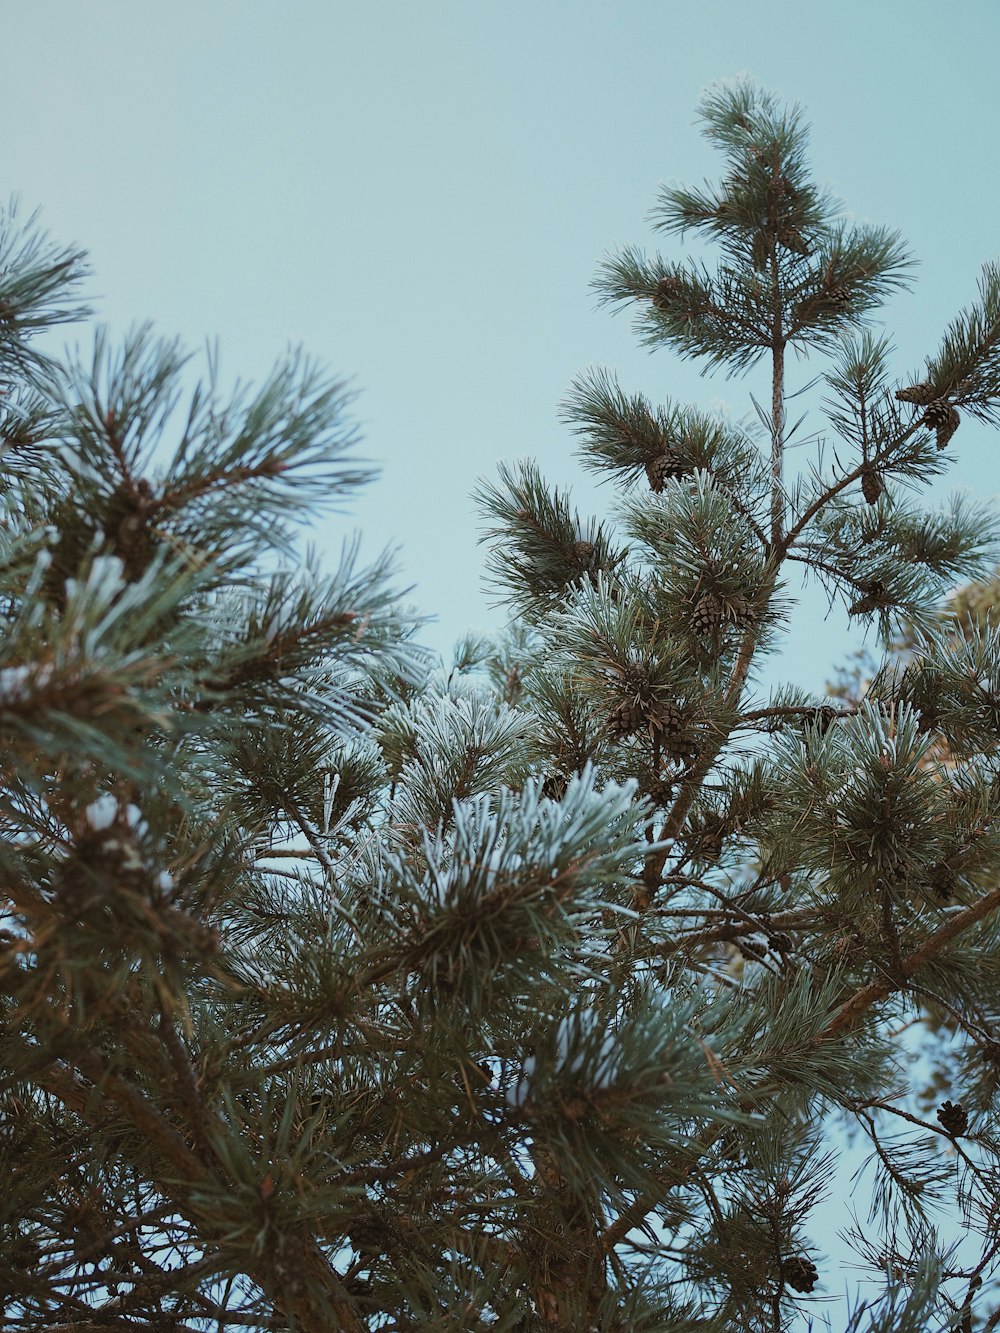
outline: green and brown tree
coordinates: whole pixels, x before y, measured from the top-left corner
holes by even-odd
[[[637,311],[642,339],[734,374],[766,375],[765,436],[693,406],[652,403],[601,370],[578,380],[566,409],[585,466],[613,483],[618,498],[606,520],[583,519],[529,462],[481,484],[491,574],[512,621],[497,643],[464,641],[448,670],[429,662],[384,562],[363,570],[350,543],[332,575],[300,548],[295,527],[368,476],[353,458],[343,390],[295,358],[257,392],[188,385],[181,352],[144,332],[62,367],[31,336],[73,316],[82,261],[5,218],[0,303],[4,501],[0,665],[3,881],[0,1265],[6,1325],[15,1330],[564,1330],[773,1333],[793,1326],[830,1274],[810,1220],[832,1172],[831,1124],[869,1137],[878,1174],[872,1225],[857,1241],[882,1290],[847,1318],[854,1333],[986,1325],[996,1253],[998,1145],[990,1126],[998,1053],[1000,644],[990,624],[948,636],[935,616],[944,591],[991,568],[997,522],[961,498],[925,513],[908,496],[944,472],[961,422],[1000,418],[1000,270],[985,268],[979,301],[956,317],[919,375],[900,376],[870,321],[910,272],[897,234],[851,223],[810,177],[802,116],[746,82],[709,91],[701,121],[725,162],[718,186],[662,191],[656,221],[669,237],[692,230],[720,255],[716,267],[625,250],[604,265],[602,293]],[[887,641],[909,624],[913,645],[861,700],[808,693],[759,685],[800,576]],[[935,1116],[908,1109],[908,1034],[933,1003],[953,1014],[960,1070]],[[792,351],[821,375],[819,446],[809,467],[789,465]],[[934,1212],[958,1191],[966,1240],[951,1254],[934,1235]]]

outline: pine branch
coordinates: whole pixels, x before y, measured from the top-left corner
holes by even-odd
[[[648,907],[661,887],[663,873],[669,854],[668,848],[679,836],[690,811],[728,736],[728,730],[704,749],[683,782],[657,838],[657,849],[646,854],[642,875],[643,889],[636,906]],[[724,700],[727,709],[733,710],[737,708],[757,650],[759,630],[752,625],[743,635],[738,654],[727,683]]]
[[[206,1184],[211,1174],[141,1091],[111,1071],[94,1051],[79,1050],[73,1060],[90,1084],[83,1083],[68,1066],[50,1068],[42,1077],[42,1086],[95,1128],[107,1122],[104,1098],[113,1103],[162,1157],[170,1173],[164,1182],[164,1193],[175,1200],[180,1211],[189,1212],[188,1190]],[[364,1327],[338,1277],[312,1238],[297,1239],[294,1257],[288,1256],[301,1280],[287,1284],[277,1297],[289,1315],[297,1319],[306,1333],[325,1333],[331,1314],[345,1330],[362,1333]],[[199,1220],[196,1208],[192,1220]]]
[[[842,1004],[822,1035],[826,1039],[838,1036],[854,1026],[867,1009],[889,996],[942,951],[946,946],[967,929],[988,917],[1000,906],[1000,888],[985,895],[966,909],[956,914],[923,941],[921,945],[901,959],[899,966],[900,981],[884,978],[868,983]]]

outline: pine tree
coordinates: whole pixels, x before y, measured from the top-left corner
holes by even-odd
[[[1000,642],[990,625],[971,627],[961,640],[942,630],[935,607],[949,585],[984,572],[998,530],[993,515],[961,497],[926,513],[904,495],[941,474],[962,417],[999,422],[1000,268],[985,267],[979,304],[957,316],[921,375],[892,380],[890,343],[871,330],[875,311],[907,279],[910,261],[895,232],[847,223],[807,174],[802,116],[747,83],[710,90],[700,107],[705,130],[726,161],[719,185],[663,190],[655,220],[666,235],[694,232],[721,255],[716,268],[626,249],[605,262],[598,286],[607,303],[634,308],[641,340],[739,375],[770,374],[768,407],[751,400],[767,436],[764,452],[753,429],[676,402],[656,406],[599,370],[578,380],[566,408],[584,466],[620,490],[611,523],[586,525],[605,555],[582,579],[559,554],[581,523],[567,496],[548,489],[533,464],[507,469],[480,493],[492,527],[491,572],[502,595],[533,632],[505,654],[519,684],[518,706],[545,719],[534,732],[535,768],[562,783],[591,770],[597,783],[633,781],[646,804],[648,846],[597,992],[621,1025],[635,1021],[634,993],[652,982],[671,1010],[687,1001],[686,1033],[704,1048],[704,1071],[717,1082],[713,1115],[687,1119],[665,1099],[660,1114],[691,1133],[647,1186],[595,1197],[584,1222],[564,1212],[558,1236],[576,1235],[573,1292],[553,1324],[583,1325],[623,1288],[663,1302],[663,1281],[688,1294],[692,1308],[660,1303],[662,1327],[789,1328],[797,1302],[826,1276],[809,1213],[831,1177],[831,1121],[870,1139],[876,1176],[872,1228],[854,1237],[862,1258],[885,1282],[885,1299],[870,1328],[929,1328],[949,1310],[982,1311],[996,1243],[995,1188],[998,1143],[989,1125],[1000,1052],[996,909]],[[907,625],[911,640],[905,662],[892,652],[864,699],[815,696],[755,684],[778,630],[796,613],[788,581],[799,572],[887,643]],[[786,421],[788,353],[822,357],[823,417],[812,464],[790,474],[786,454],[801,424]],[[939,1024],[958,1044],[940,1113],[905,1100],[914,1018]],[[962,1250],[945,1259],[931,1221],[950,1184],[969,1232]],[[603,1266],[593,1258],[590,1227],[621,1257]],[[963,1143],[954,1169],[940,1148],[950,1137]]]
[[[144,331],[61,368],[31,336],[75,315],[83,261],[5,217],[0,234],[0,354],[5,474],[0,724],[4,733],[0,1254],[6,1326],[15,1329],[575,1330],[718,1333],[789,1328],[816,1288],[840,1289],[809,1222],[831,1171],[831,1121],[871,1138],[877,1171],[872,1230],[857,1241],[885,1289],[851,1329],[918,1331],[983,1315],[996,1242],[997,1143],[988,1126],[997,1072],[1000,646],[991,627],[949,638],[933,614],[943,589],[987,570],[996,523],[964,501],[924,514],[902,495],[943,472],[958,420],[1000,416],[1000,269],[985,269],[980,303],[956,318],[922,375],[897,382],[868,320],[909,271],[895,233],[847,224],[808,175],[802,118],[747,83],[711,90],[700,111],[727,168],[719,188],[664,190],[657,219],[667,235],[694,228],[722,251],[718,269],[622,252],[603,271],[606,298],[636,306],[643,338],[735,373],[770,371],[765,452],[751,429],[677,403],[655,407],[601,371],[580,379],[567,409],[587,465],[622,492],[608,521],[586,520],[527,463],[482,486],[494,576],[512,616],[499,643],[465,640],[448,671],[428,663],[384,561],[362,570],[351,545],[331,577],[296,544],[296,523],[361,483],[342,387],[295,358],[256,393],[187,386],[183,354]],[[882,635],[913,626],[911,654],[860,701],[759,687],[759,670],[794,605],[788,583],[799,571]],[[934,1005],[954,1019],[960,1077],[932,1115],[905,1108],[907,1030]],[[787,466],[787,351],[823,355],[827,424],[837,443],[798,476]],[[973,1254],[944,1255],[930,1223],[957,1172]]]

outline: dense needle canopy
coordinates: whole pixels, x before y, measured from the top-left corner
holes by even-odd
[[[852,224],[811,176],[803,114],[742,81],[709,90],[699,114],[723,167],[717,184],[663,190],[654,216],[670,254],[624,249],[602,266],[600,291],[635,312],[641,339],[737,376],[761,364],[772,384],[753,431],[693,404],[652,402],[603,369],[582,374],[564,407],[586,467],[611,483],[608,516],[583,518],[535,464],[507,465],[478,488],[493,583],[512,620],[497,642],[465,639],[448,667],[430,660],[384,561],[363,568],[350,544],[331,574],[297,544],[297,523],[362,483],[343,387],[294,357],[257,390],[185,389],[182,352],[139,329],[119,348],[98,334],[92,356],[62,367],[38,353],[33,334],[73,315],[83,263],[13,215],[3,218],[0,332],[4,453],[0,670],[3,882],[0,1244],[5,1320],[11,1329],[611,1330],[784,1330],[835,1280],[811,1225],[834,1166],[828,1124],[847,1124],[872,1142],[873,1215],[854,1239],[881,1292],[851,1329],[918,1332],[989,1311],[998,1146],[989,1128],[1000,1063],[998,1016],[1000,645],[988,618],[959,635],[942,631],[938,603],[955,580],[985,576],[994,552],[995,517],[962,499],[925,513],[918,490],[945,470],[968,416],[996,426],[1000,387],[1000,272],[987,265],[979,302],[957,315],[920,372],[905,374],[871,320],[886,296],[911,276],[906,248],[888,227]],[[887,639],[906,625],[908,646],[842,699],[757,683],[803,571],[810,594]],[[808,465],[790,467],[786,359],[793,350],[813,358],[819,440]],[[953,1039],[935,1071],[950,1095],[929,1111],[906,1082],[913,1031],[921,1025]],[[932,1227],[935,1209],[958,1190],[961,1236],[953,1253]],[[693,260],[675,249],[692,232],[707,244]]]

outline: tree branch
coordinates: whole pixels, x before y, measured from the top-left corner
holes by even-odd
[[[899,974],[903,981],[914,975],[949,943],[966,929],[982,920],[1000,907],[1000,888],[997,888],[960,913],[955,915],[924,940],[920,947],[901,960]],[[868,1007],[886,998],[900,987],[900,983],[890,977],[884,977],[870,983],[859,990],[841,1006],[834,1017],[816,1040],[817,1044],[851,1029]]]

